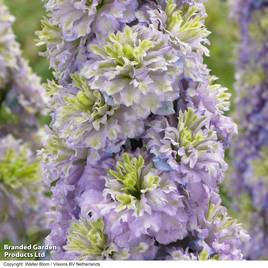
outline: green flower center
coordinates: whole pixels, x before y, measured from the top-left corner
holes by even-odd
[[[174,0],[168,0],[166,8],[167,22],[167,30],[174,33],[181,41],[186,42],[190,42],[195,39],[201,36],[207,36],[209,33],[204,26],[203,21],[203,17],[199,13],[199,9],[194,6],[185,6],[183,10],[178,10],[176,4]]]
[[[193,153],[195,158],[211,150],[215,150],[217,146],[216,142],[217,138],[216,132],[206,127],[206,116],[201,116],[197,114],[192,108],[190,108],[184,112],[180,111],[178,119],[178,124],[177,129],[172,128],[166,132],[164,139],[168,141],[173,152],[173,156],[176,162],[180,163],[183,159],[188,161],[190,157]]]
[[[65,100],[67,104],[64,108],[64,115],[67,116],[76,112],[82,112],[89,113],[93,121],[99,120],[101,118],[105,115],[109,113],[113,113],[119,107],[112,107],[106,104],[105,100],[103,96],[99,91],[95,91],[90,89],[86,80],[82,77],[76,74],[73,74],[72,77],[74,85],[80,90],[75,97],[66,97]]]
[[[72,224],[69,230],[67,242],[65,249],[69,251],[80,255],[82,259],[88,257],[95,257],[102,256],[103,252],[107,249],[107,243],[108,245],[107,237],[105,233],[105,228],[104,223],[102,219],[98,219],[97,221],[89,221],[83,220],[76,222]]]
[[[126,194],[131,195],[138,199],[140,199],[141,195],[142,179],[142,170],[144,166],[144,160],[141,156],[138,158],[131,158],[128,154],[124,154],[123,157],[122,161],[117,162],[116,171],[111,169],[108,173],[110,176],[114,178],[122,184],[123,188],[123,190]],[[128,199],[127,197],[124,198]]]
[[[19,153],[12,149],[8,149],[4,157],[0,161],[0,183],[2,183],[9,188],[13,189],[17,189],[21,187],[27,186],[29,184],[38,180],[39,178],[39,163],[36,161],[31,163],[28,159],[28,150],[25,146]]]
[[[109,176],[117,180],[122,185],[121,194],[118,194],[117,197],[118,201],[126,205],[132,202],[133,197],[140,201],[141,195],[147,190],[157,187],[159,183],[159,177],[154,175],[150,173],[144,174],[144,160],[142,156],[137,157],[139,158],[132,157],[128,154],[124,154],[121,161],[118,162],[116,166],[116,170],[110,169],[108,172]]]
[[[178,125],[179,135],[178,140],[179,144],[187,150],[191,148],[197,147],[201,144],[207,140],[207,136],[201,131],[201,129],[204,125],[205,117],[198,117],[193,110],[194,109],[189,109],[183,113],[181,112],[178,119]]]
[[[193,133],[188,127],[184,127],[180,132],[180,143],[184,148],[188,149],[192,147],[194,147],[201,143],[205,140],[205,136],[203,134],[199,133],[198,132],[195,136]]]
[[[119,32],[115,34],[113,33],[108,37],[107,42],[103,49],[96,46],[95,45],[91,46],[92,51],[97,54],[104,58],[108,58],[112,59],[115,65],[122,66],[127,66],[130,64],[135,67],[141,66],[144,57],[147,53],[153,46],[153,42],[149,40],[141,40],[137,38],[137,33],[133,32],[132,28],[127,26],[124,28],[124,32]]]

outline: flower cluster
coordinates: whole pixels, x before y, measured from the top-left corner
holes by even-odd
[[[7,9],[1,1],[0,6],[0,87],[0,136],[10,133],[24,139],[28,138],[30,141],[29,133],[31,129],[37,129],[38,123],[36,119],[36,115],[41,112],[44,106],[43,93],[43,89],[40,83],[40,78],[33,74],[26,61],[22,57],[19,45],[16,41],[14,33],[12,31],[12,26],[14,19],[9,13]]]
[[[39,195],[41,182],[40,181],[40,166],[38,161],[32,152],[28,144],[25,143],[21,140],[15,139],[13,136],[9,135],[0,139],[0,203],[1,211],[0,218],[1,222],[0,241],[9,240],[15,243],[21,241],[21,233],[24,233],[26,237],[28,232],[39,231],[37,228],[43,227],[46,219],[38,213],[40,213],[40,203],[44,201],[42,195]]]
[[[268,176],[267,163],[268,157],[267,153],[268,147],[268,130],[267,126],[268,114],[268,91],[267,80],[268,70],[267,66],[268,56],[267,44],[268,38],[267,28],[268,24],[268,10],[267,1],[253,1],[249,0],[240,5],[237,2],[236,14],[240,29],[239,59],[237,66],[237,78],[236,87],[238,95],[237,104],[237,115],[240,125],[240,134],[234,144],[233,155],[234,173],[231,183],[234,190],[233,197],[238,197],[236,209],[245,215],[244,209],[253,215],[247,218],[247,224],[253,239],[249,245],[244,245],[247,249],[247,257],[251,259],[259,259],[267,258],[268,234],[267,230],[268,218],[268,186],[267,182]]]
[[[40,46],[45,44],[46,49],[44,53],[50,60],[51,67],[55,70],[55,80],[47,83],[47,97],[52,119],[48,132],[47,146],[40,152],[43,158],[43,171],[46,183],[50,185],[55,213],[47,243],[58,247],[51,255],[56,259],[143,259],[150,260],[173,259],[242,259],[240,244],[247,238],[240,225],[230,219],[220,204],[218,189],[227,166],[224,160],[224,152],[236,130],[236,125],[223,113],[229,109],[229,95],[225,89],[216,83],[203,61],[204,55],[208,55],[207,42],[208,32],[203,24],[206,14],[202,1],[183,0],[131,1],[112,0],[106,1],[68,1],[46,0],[47,17],[43,21],[43,28],[38,33]]]
[[[20,49],[11,28],[14,19],[9,13],[4,4],[0,0],[0,211],[1,209],[0,218],[1,223],[0,234],[0,241],[8,241],[14,243],[26,242],[28,234],[44,230],[45,219],[42,211],[43,203],[46,199],[42,193],[40,164],[32,150],[38,145],[38,124],[37,115],[42,112],[44,105],[42,94],[42,87],[38,77],[33,74],[25,60],[22,57]]]

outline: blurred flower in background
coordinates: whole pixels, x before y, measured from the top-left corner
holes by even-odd
[[[22,56],[20,48],[12,29],[15,18],[9,12],[2,0],[0,0],[0,231],[1,259],[2,255],[3,244],[41,243],[46,233],[46,225],[45,209],[48,202],[45,191],[43,187],[40,169],[40,164],[35,152],[41,145],[40,125],[39,118],[42,118],[43,110],[45,106],[43,88],[41,84],[41,79],[33,73],[27,62]]]
[[[258,1],[252,0],[244,1],[230,1],[233,13],[232,14],[233,19],[238,23],[240,32],[238,49],[237,50],[237,64],[235,88],[237,92],[236,113],[235,111],[236,120],[239,126],[239,135],[233,144],[233,150],[232,158],[234,171],[230,180],[229,192],[232,199],[232,207],[237,216],[243,220],[247,226],[252,238],[245,246],[247,253],[247,258],[252,259],[268,259],[268,49],[267,45],[268,39],[268,0],[262,0]]]
[[[3,0],[8,7],[11,13],[16,19],[13,27],[17,40],[20,44],[22,49],[23,55],[29,62],[35,73],[41,77],[44,82],[51,77],[51,72],[49,69],[48,61],[43,57],[39,56],[39,48],[36,46],[35,41],[36,37],[35,32],[40,29],[41,21],[44,14],[43,6],[42,0],[31,0],[33,1],[25,0]]]

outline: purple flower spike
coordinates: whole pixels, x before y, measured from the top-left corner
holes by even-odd
[[[238,224],[226,225],[230,218],[220,204],[219,187],[227,167],[224,161],[224,152],[236,130],[236,125],[223,113],[229,109],[229,95],[223,87],[214,83],[215,78],[210,76],[207,66],[203,62],[203,56],[208,54],[208,32],[204,24],[205,12],[203,1],[163,1],[123,1],[119,0],[99,1],[64,1],[50,0],[45,2],[48,15],[39,34],[40,45],[46,45],[45,53],[55,71],[55,81],[47,83],[47,94],[52,117],[47,145],[43,152],[43,170],[47,184],[52,187],[55,214],[47,241],[48,245],[56,245],[57,249],[52,255],[54,259],[170,260],[241,259],[243,255],[240,249],[240,242],[246,237]],[[211,207],[220,207],[224,216],[207,217]]]
[[[268,88],[267,84],[268,70],[267,66],[268,58],[268,50],[267,46],[268,36],[267,29],[268,3],[264,0],[256,1],[248,0],[246,1],[233,1],[234,12],[233,17],[237,19],[240,29],[239,58],[237,64],[237,74],[236,89],[238,94],[237,103],[237,112],[236,116],[240,123],[239,133],[240,133],[233,146],[233,162],[234,172],[232,177],[230,190],[236,204],[234,208],[241,216],[252,238],[249,243],[245,243],[246,256],[250,259],[268,259],[268,234],[267,230],[268,220],[268,208],[267,206],[268,194],[268,127],[267,123],[268,117]]]

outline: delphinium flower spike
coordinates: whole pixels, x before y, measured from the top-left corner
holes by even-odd
[[[268,23],[268,1],[262,0],[258,1],[248,0],[246,1],[232,1],[233,16],[237,21],[240,31],[240,42],[238,48],[239,56],[237,64],[237,75],[236,88],[238,96],[237,101],[237,111],[236,116],[239,121],[239,135],[235,141],[233,147],[233,167],[234,171],[231,181],[230,194],[236,202],[235,209],[245,223],[252,237],[250,243],[245,244],[247,258],[252,259],[268,259],[268,183],[268,171],[267,166],[268,156],[267,152],[268,148],[268,87],[267,83],[268,71],[267,67],[268,57],[268,51],[267,47],[268,35],[267,29]]]
[[[40,45],[45,45],[44,55],[50,59],[50,65],[54,69],[55,81],[48,82],[46,87],[52,119],[48,132],[50,138],[42,151],[44,180],[52,189],[55,214],[47,243],[58,247],[51,255],[56,259],[144,259],[149,260],[170,259],[240,259],[244,256],[238,247],[247,237],[239,223],[231,220],[222,206],[218,190],[227,166],[224,160],[224,150],[229,146],[231,138],[236,132],[236,125],[223,113],[229,109],[229,94],[226,89],[216,83],[203,61],[204,55],[208,55],[208,32],[204,24],[206,15],[203,1],[177,1],[173,0],[143,1],[132,0],[90,1],[68,1],[46,0],[47,17],[43,21],[43,28],[38,33]]]

